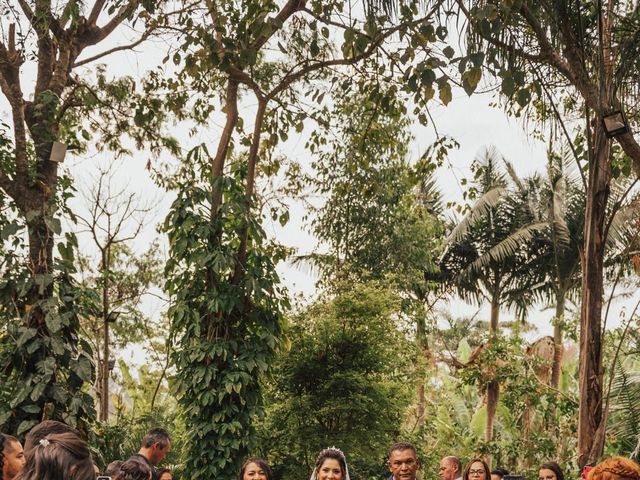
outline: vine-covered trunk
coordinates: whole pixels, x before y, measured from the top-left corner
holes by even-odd
[[[604,430],[602,424],[602,396],[603,388],[601,315],[602,315],[604,261],[606,234],[606,210],[610,192],[611,173],[610,156],[610,142],[606,137],[600,122],[595,120],[594,144],[590,161],[585,218],[585,237],[582,255],[582,297],[580,327],[579,387],[578,462],[580,467],[598,459],[602,454],[604,443]]]

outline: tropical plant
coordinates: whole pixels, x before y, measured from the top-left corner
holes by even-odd
[[[278,478],[286,479],[305,478],[310,474],[317,453],[328,445],[339,445],[348,457],[351,478],[362,479],[384,474],[384,456],[387,448],[397,437],[411,398],[411,360],[414,354],[403,330],[397,321],[400,306],[396,293],[379,282],[342,282],[337,285],[335,295],[321,299],[292,317],[288,334],[290,344],[287,349],[280,352],[275,366],[267,381],[267,415],[259,430],[259,452],[269,459]]]
[[[500,306],[505,305],[514,307],[522,316],[532,302],[531,292],[532,276],[528,270],[532,260],[526,249],[526,242],[545,226],[531,209],[528,189],[509,188],[507,172],[501,168],[500,162],[505,162],[495,149],[487,149],[477,157],[473,165],[474,183],[469,190],[470,199],[476,199],[463,219],[454,227],[445,243],[446,247],[441,263],[441,271],[452,280],[461,298],[479,302],[486,300],[490,303],[489,344],[497,340],[499,333],[499,322]],[[499,383],[490,379],[486,382],[487,404],[485,439],[488,443],[493,437],[493,424],[499,397]]]

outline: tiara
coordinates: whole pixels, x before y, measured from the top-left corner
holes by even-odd
[[[50,443],[50,441],[49,440],[45,438],[46,439],[41,439],[39,440],[39,444],[44,447],[47,447]]]
[[[338,448],[334,446],[331,447],[328,447],[321,452],[321,453],[330,452],[335,452],[339,454],[344,460],[346,457],[343,451]]]

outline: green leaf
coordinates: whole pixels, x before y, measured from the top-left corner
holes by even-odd
[[[449,104],[451,102],[452,98],[452,92],[451,87],[449,83],[444,83],[439,86],[439,97],[441,101],[445,106]]]
[[[510,97],[514,94],[515,90],[515,82],[512,76],[509,75],[502,79],[501,87],[502,93],[508,97]]]
[[[37,334],[37,330],[34,328],[24,328],[23,330],[22,328],[22,333],[18,339],[15,345],[19,348],[25,345],[27,341],[28,341],[33,338]]]
[[[530,93],[528,89],[521,89],[517,92],[517,96],[516,99],[519,105],[524,108],[524,107],[528,105],[531,99],[531,97]]]
[[[320,51],[316,39],[315,39],[311,42],[310,47],[310,55],[313,57],[315,57],[319,55]]]
[[[20,423],[16,432],[16,435],[20,436],[28,431],[39,422],[35,420],[25,420]]]
[[[453,58],[454,54],[455,56],[455,52],[454,49],[450,46],[448,46],[443,49],[443,54],[449,59]]]

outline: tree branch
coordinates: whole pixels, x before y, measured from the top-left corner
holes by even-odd
[[[90,25],[96,26],[97,21],[101,12],[104,7],[106,0],[96,0],[94,4],[87,20]]]
[[[281,30],[281,26],[285,23],[287,19],[295,13],[304,9],[306,4],[306,0],[288,0],[288,1],[274,18],[269,21],[276,26],[268,35],[263,35],[256,38],[252,44],[253,49],[259,50],[273,35],[277,31]]]
[[[245,190],[245,214],[247,218],[247,222],[242,229],[240,243],[238,250],[238,259],[235,268],[233,279],[233,284],[238,284],[245,266],[247,255],[248,231],[249,227],[248,222],[252,197],[254,192],[256,166],[258,159],[258,153],[267,104],[267,100],[263,97],[258,97],[258,107],[255,119],[253,134],[247,162],[247,176]]]
[[[101,41],[108,36],[130,15],[134,12],[139,5],[140,0],[129,0],[126,4],[122,6],[115,16],[101,28],[88,30],[94,34],[87,35],[83,44],[86,46],[93,45]]]
[[[148,29],[138,40],[130,44],[118,46],[105,51],[88,58],[75,62],[73,65],[74,69],[76,67],[82,66],[119,51],[129,50],[134,48],[139,45],[143,42],[148,38],[151,32]]]

